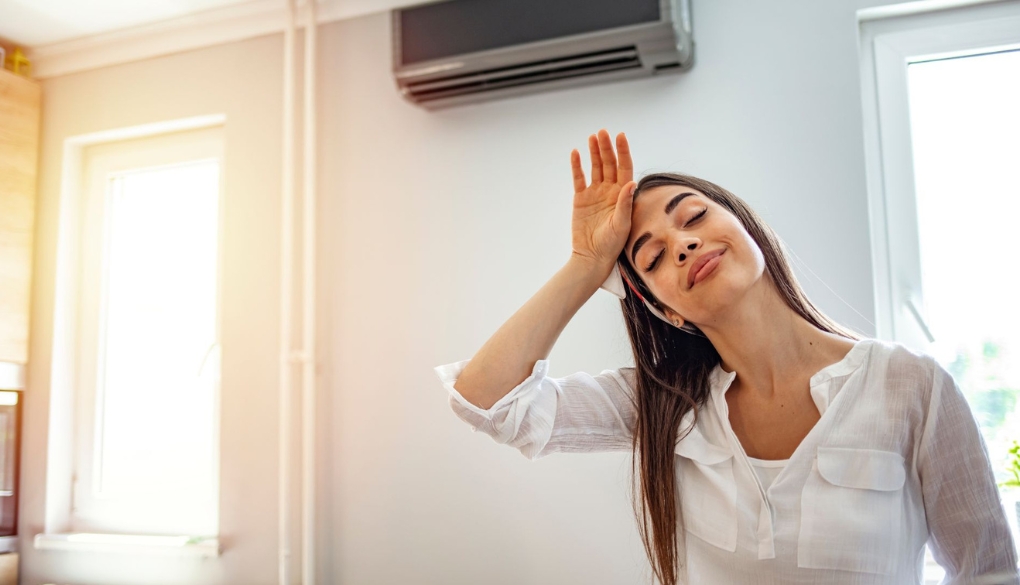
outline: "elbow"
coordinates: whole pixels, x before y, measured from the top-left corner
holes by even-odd
[[[462,378],[455,381],[453,385],[454,390],[466,401],[482,411],[487,411],[493,406],[495,402],[484,399],[479,392],[478,392],[469,385],[465,385]]]

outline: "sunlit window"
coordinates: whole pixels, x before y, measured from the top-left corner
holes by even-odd
[[[107,172],[92,194],[92,229],[83,232],[94,240],[85,244],[96,258],[84,262],[83,282],[86,291],[84,310],[94,309],[93,327],[83,329],[95,366],[84,369],[91,407],[84,410],[79,438],[84,442],[76,475],[74,503],[79,530],[160,534],[212,535],[218,531],[218,434],[220,366],[219,319],[220,159],[213,158]]]
[[[1009,448],[1014,440],[1020,441],[1020,294],[1020,181],[1016,173],[1020,152],[1020,50],[911,64],[908,68],[910,112],[921,254],[924,312],[933,336],[931,353],[954,376],[967,398],[986,441],[997,481],[1007,481]],[[1004,489],[1002,494],[1015,535],[1017,489]]]

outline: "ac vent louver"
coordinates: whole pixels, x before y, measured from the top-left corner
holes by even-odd
[[[403,89],[416,102],[431,101],[448,97],[540,83],[597,73],[627,69],[641,69],[641,64],[636,47],[624,48],[533,62],[452,76],[438,80],[410,82]]]

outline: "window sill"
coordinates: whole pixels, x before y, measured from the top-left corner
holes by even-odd
[[[163,536],[81,533],[70,533],[66,534],[36,534],[34,541],[34,549],[41,550],[111,553],[190,557],[197,558],[214,558],[220,555],[219,539],[214,537]]]

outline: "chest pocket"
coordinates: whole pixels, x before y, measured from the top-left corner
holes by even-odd
[[[675,452],[680,456],[677,461],[682,516],[686,531],[715,546],[731,552],[736,551],[737,531],[736,498],[737,493],[734,481],[732,452],[707,442],[699,430],[695,428],[677,444]]]
[[[898,453],[881,450],[819,447],[816,460],[803,489],[801,505],[801,522],[798,540],[798,567],[842,570],[889,575],[894,571],[900,552],[903,505],[903,487],[906,475],[904,458]]]

